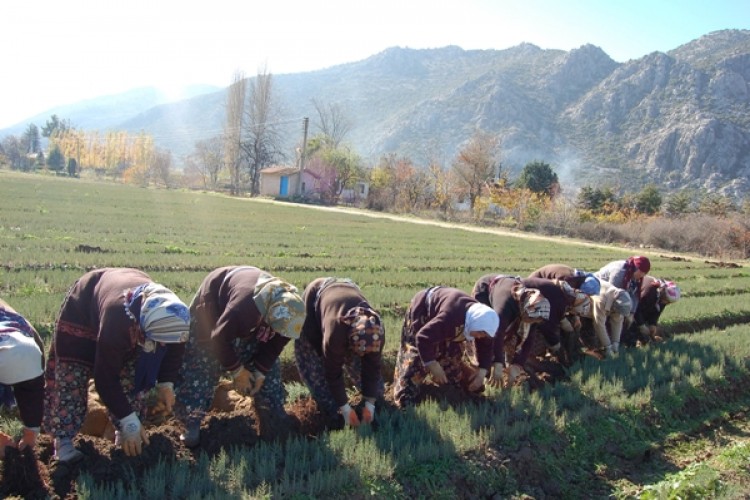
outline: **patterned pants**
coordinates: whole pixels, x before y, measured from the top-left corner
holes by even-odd
[[[195,339],[196,335],[191,335],[187,344],[180,373],[180,381],[175,389],[177,401],[184,405],[186,414],[204,412],[209,409],[217,385],[223,372],[220,363],[212,354],[209,346],[198,344]],[[285,417],[284,405],[287,395],[281,379],[280,361],[276,359],[266,377],[264,383],[259,393],[255,395],[255,402],[265,408],[269,409],[273,414]],[[253,359],[259,343],[256,337],[244,339],[237,339],[234,345],[243,364],[247,364]]]
[[[294,347],[295,361],[303,383],[307,386],[321,411],[330,416],[337,414],[338,406],[328,386],[325,376],[324,359],[315,349],[306,338],[302,337],[295,340]],[[361,391],[361,358],[348,351],[343,367],[345,374],[356,388]],[[384,382],[381,375],[378,382],[378,397],[381,397],[384,391]]]
[[[405,318],[402,330],[401,345],[396,362],[393,387],[395,404],[401,408],[415,404],[419,398],[420,388],[429,373],[422,363],[416,345],[415,337],[420,328],[429,320],[426,314],[426,309],[418,295],[412,302]],[[462,376],[462,368],[464,352],[463,342],[447,341],[439,345],[436,361],[440,364],[444,371],[450,384],[460,384]]]
[[[50,349],[45,372],[45,387],[43,427],[46,432],[57,438],[72,438],[76,435],[83,424],[87,410],[89,381],[93,376],[93,368],[79,363],[57,360],[53,343]],[[126,361],[120,375],[121,386],[131,406],[142,421],[145,417],[145,391],[133,394],[135,386],[135,354]],[[115,426],[119,429],[119,420],[109,411],[109,418]]]

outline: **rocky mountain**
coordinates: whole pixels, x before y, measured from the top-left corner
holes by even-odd
[[[449,165],[458,150],[478,128],[501,137],[503,167],[517,172],[529,161],[542,160],[551,164],[566,185],[594,184],[637,189],[649,181],[669,189],[699,187],[743,197],[750,189],[750,30],[725,30],[711,33],[665,53],[656,52],[624,63],[615,62],[599,48],[588,44],[572,51],[544,50],[528,43],[504,50],[464,50],[455,46],[424,50],[391,48],[364,60],[306,73],[274,75],[275,90],[284,110],[281,120],[290,153],[302,138],[302,117],[311,118],[311,134],[316,133],[314,101],[340,105],[354,126],[346,140],[359,154],[373,163],[384,153],[406,154],[418,163],[437,156]],[[172,150],[177,161],[191,151],[195,142],[221,133],[224,117],[225,88],[186,100],[155,106],[128,105],[98,115],[97,126],[153,133],[159,146]],[[88,122],[81,115],[72,123],[86,129]]]

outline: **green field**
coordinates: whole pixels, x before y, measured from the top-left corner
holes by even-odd
[[[653,275],[675,280],[682,287],[682,300],[666,310],[661,323],[673,336],[668,342],[623,352],[619,357],[601,362],[589,359],[570,368],[570,380],[531,394],[524,389],[490,390],[483,404],[448,408],[430,402],[410,411],[382,413],[378,430],[334,431],[315,440],[297,439],[232,450],[191,467],[169,462],[138,484],[99,484],[94,476],[81,475],[79,496],[146,497],[295,497],[480,498],[484,497],[605,498],[609,496],[656,498],[740,497],[749,492],[746,412],[750,398],[750,307],[748,299],[750,276],[746,262],[732,268],[688,256],[679,260],[658,252],[511,236],[404,222],[398,220],[197,192],[159,190],[0,171],[0,295],[47,336],[67,288],[83,273],[96,267],[123,266],[141,268],[189,302],[204,276],[215,267],[238,264],[253,265],[269,271],[303,289],[307,283],[321,276],[351,277],[386,319],[386,355],[392,357],[397,349],[403,312],[416,291],[432,285],[454,286],[469,292],[477,277],[494,272],[524,275],[547,263],[558,262],[593,271],[610,261],[641,252],[651,258]],[[717,430],[723,428],[722,443],[710,457],[684,444],[702,438],[714,444]],[[713,462],[722,450],[735,451],[720,466]],[[185,477],[181,489],[159,477]],[[281,357],[288,364],[293,357],[289,346]],[[6,419],[3,426],[19,425]]]

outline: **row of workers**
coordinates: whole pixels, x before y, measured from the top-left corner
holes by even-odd
[[[376,401],[384,392],[381,363],[385,332],[381,318],[351,279],[321,277],[309,283],[301,297],[294,286],[253,266],[229,266],[214,270],[203,281],[189,308],[172,292],[138,269],[106,268],[85,273],[69,290],[59,313],[45,365],[41,340],[31,324],[5,303],[0,303],[0,383],[12,384],[24,428],[19,442],[0,432],[0,454],[7,445],[33,446],[41,427],[54,437],[56,458],[64,462],[82,458],[73,441],[86,415],[88,383],[91,378],[117,429],[116,440],[127,455],[138,455],[149,438],[140,421],[145,417],[145,394],[155,386],[159,404],[185,422],[184,442],[188,447],[200,444],[200,426],[221,375],[229,374],[237,391],[251,396],[275,418],[286,419],[285,394],[278,358],[286,344],[294,338],[294,354],[299,373],[322,412],[331,415],[341,414],[347,426],[373,422]],[[620,288],[605,284],[604,279],[561,265],[546,266],[527,279],[503,275],[488,275],[479,279],[471,295],[450,287],[433,287],[416,293],[405,316],[394,379],[394,402],[402,408],[417,401],[422,383],[429,378],[436,384],[461,383],[461,365],[468,350],[479,368],[467,384],[470,391],[520,376],[536,323],[552,351],[560,348],[560,332],[571,312],[595,315],[600,302],[606,310],[626,317],[622,296],[627,296],[628,315],[636,312],[630,293],[642,294],[644,256],[617,262],[620,267],[634,267]],[[364,397],[359,412],[350,405],[346,391],[345,372]],[[680,292],[673,283],[655,279],[658,304]],[[612,301],[609,288],[621,290]],[[611,346],[618,341],[614,337],[602,346]],[[503,341],[493,341],[499,331]]]

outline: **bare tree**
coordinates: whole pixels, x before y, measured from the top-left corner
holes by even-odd
[[[247,120],[241,143],[241,149],[247,162],[251,193],[254,197],[259,193],[260,170],[285,157],[281,149],[280,109],[274,97],[272,76],[264,67],[251,82],[248,102],[245,116]]]
[[[492,180],[496,173],[496,169],[499,165],[498,155],[499,151],[499,141],[497,137],[481,131],[477,131],[463,148],[459,152],[453,163],[453,168],[462,184],[466,188],[472,211],[478,198],[487,182]]]
[[[312,101],[318,116],[318,120],[317,127],[320,135],[322,135],[332,148],[338,148],[351,130],[352,124],[345,114],[343,110],[339,105],[330,103],[325,104],[315,98]]]
[[[152,178],[160,180],[164,185],[165,187],[169,188],[171,184],[171,175],[173,170],[172,165],[172,156],[170,151],[158,148],[155,149],[151,158],[151,164]]]
[[[209,189],[215,189],[218,183],[219,176],[224,169],[224,148],[225,144],[221,137],[213,137],[209,139],[197,141],[195,145],[194,151],[188,158],[188,162],[191,167],[201,178],[204,188]]]
[[[239,195],[241,187],[241,168],[242,160],[241,151],[243,119],[246,95],[246,80],[243,72],[237,71],[233,77],[233,82],[228,89],[226,108],[226,121],[224,131],[224,160],[226,167],[230,174],[231,195]]]

